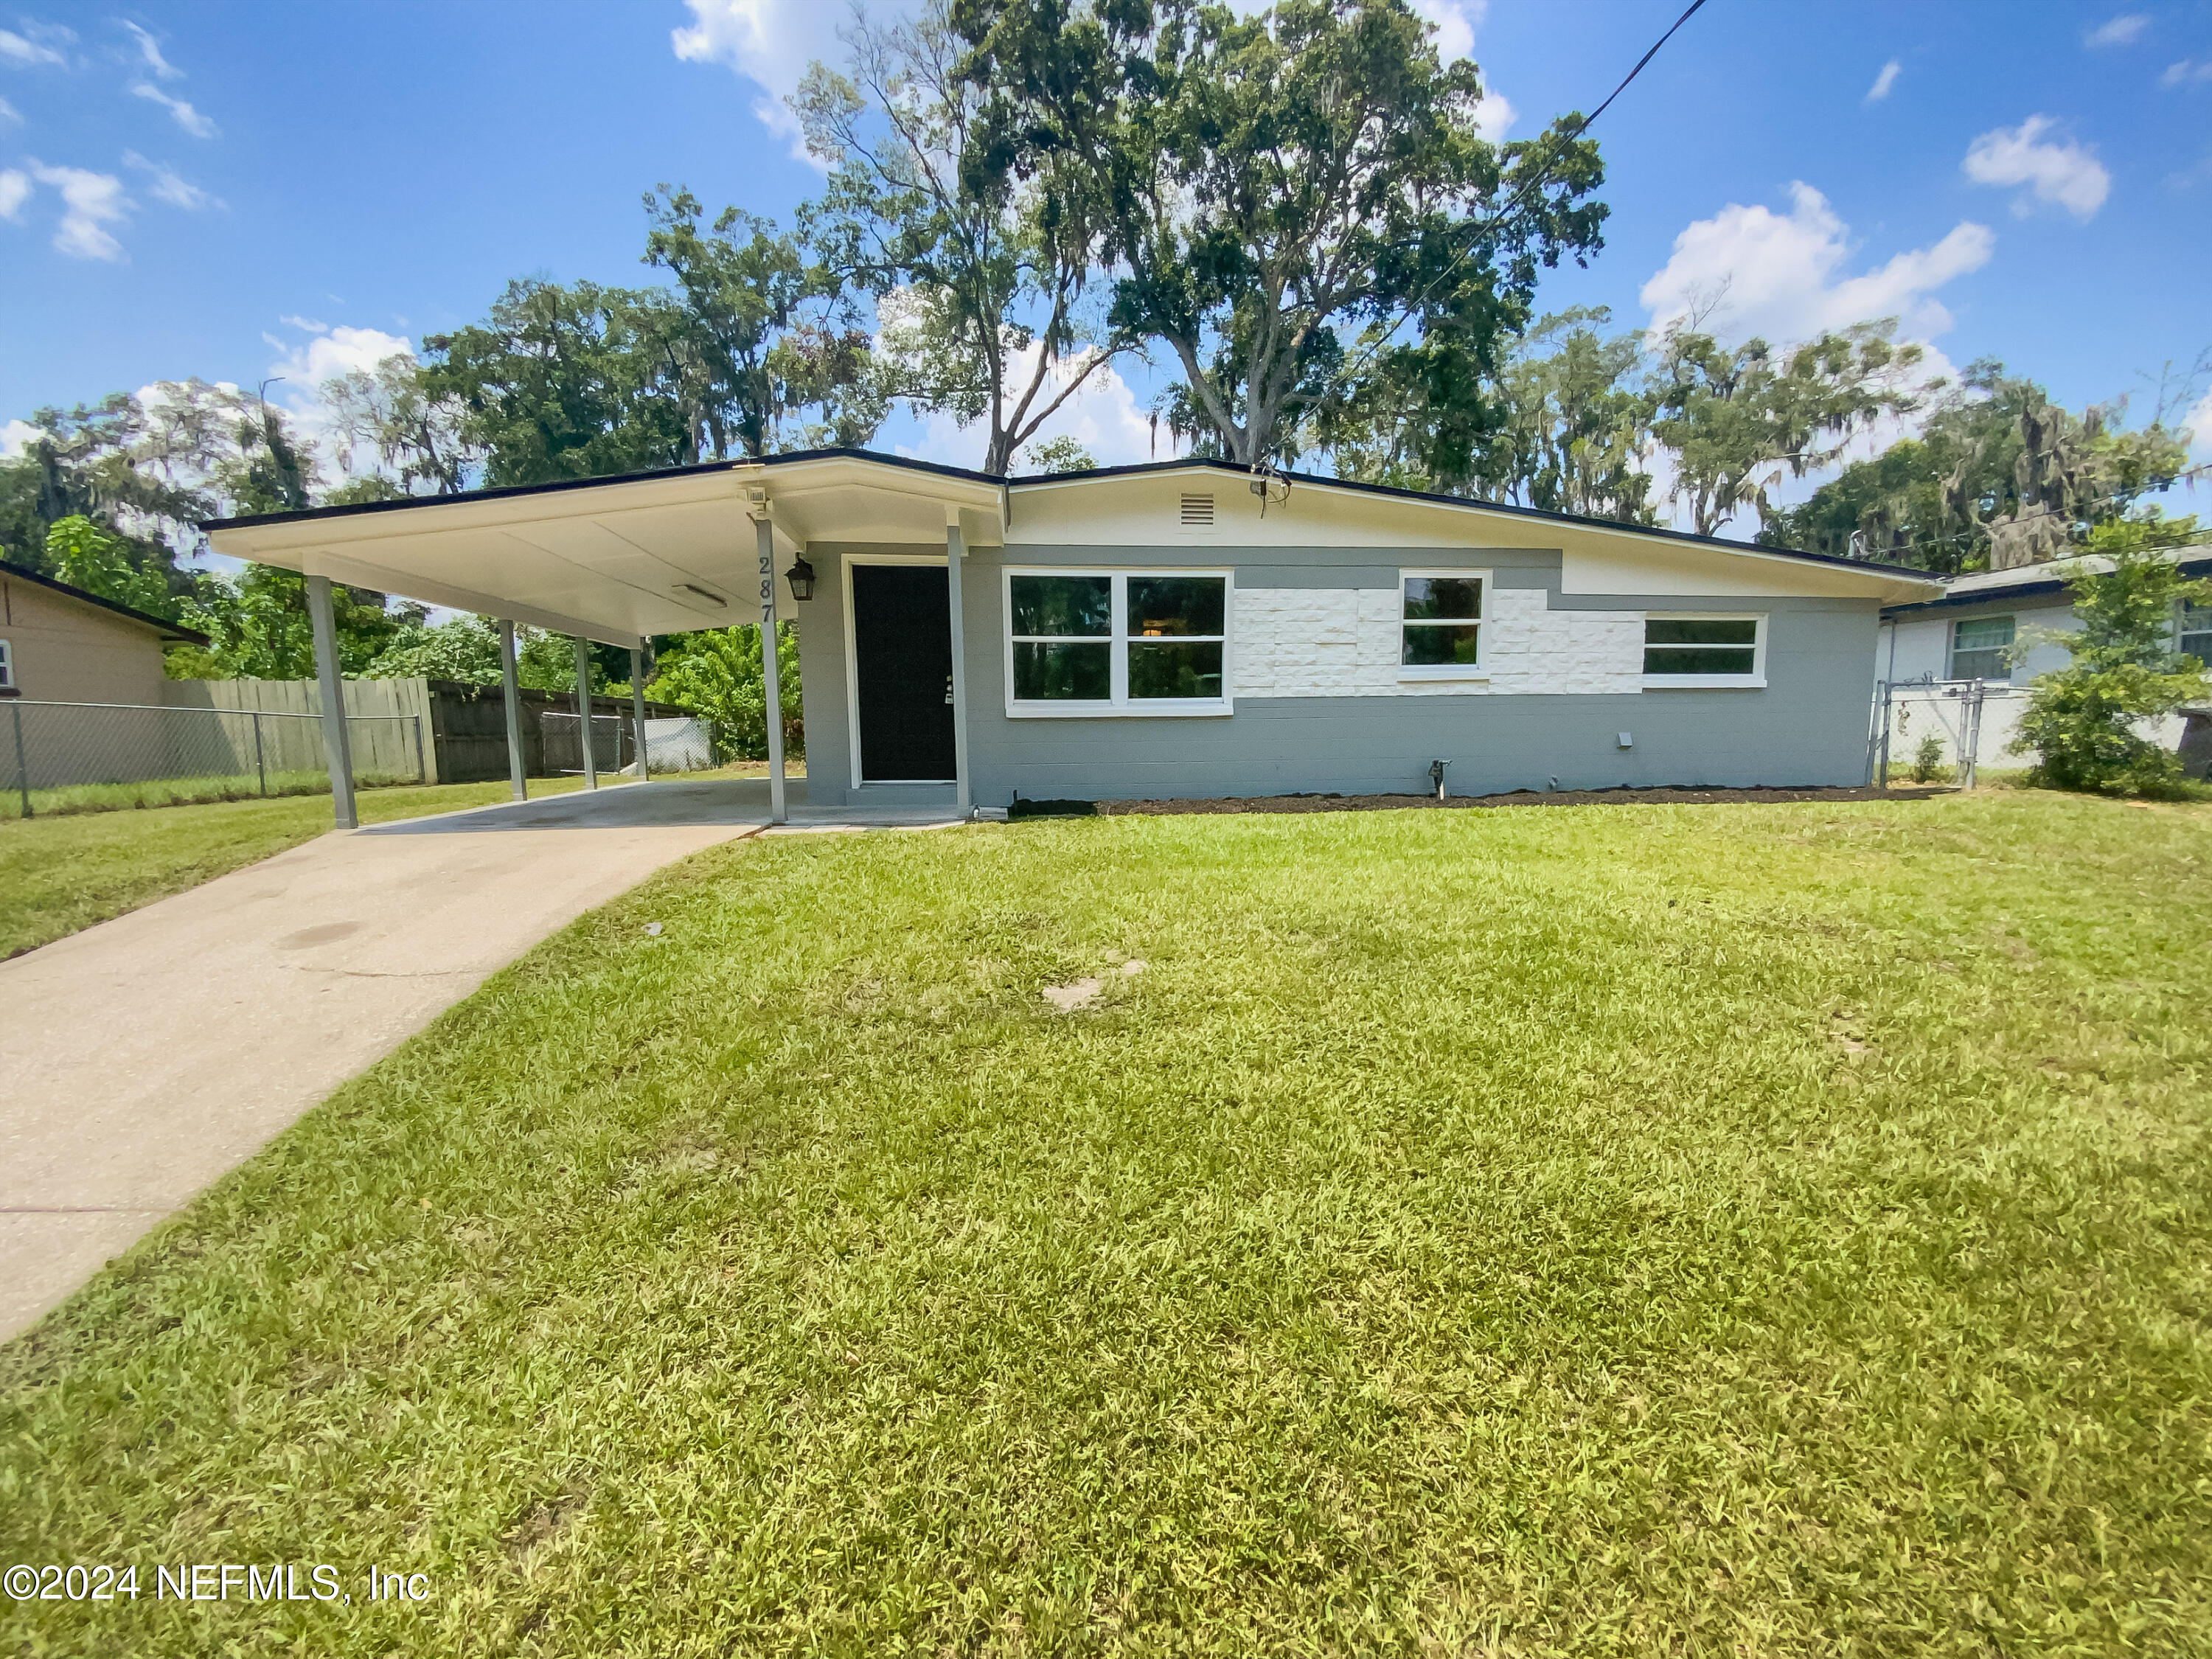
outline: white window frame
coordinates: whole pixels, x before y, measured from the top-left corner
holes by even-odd
[[[16,690],[12,647],[9,641],[0,637],[0,691],[13,691]]]
[[[1652,620],[1684,622],[1693,621],[1752,622],[1755,624],[1753,668],[1748,675],[1680,675],[1653,674],[1642,672],[1643,653],[1648,647],[1648,640],[1640,636],[1638,644],[1639,675],[1644,690],[1765,690],[1767,684],[1766,673],[1769,612],[1647,611],[1641,615],[1640,623],[1647,625]]]
[[[1946,678],[1952,679],[1978,678],[1986,681],[1996,679],[2011,680],[2014,665],[2008,660],[2003,663],[2002,675],[1964,676],[1956,672],[1956,659],[1959,653],[1958,636],[1960,627],[1972,623],[2003,622],[2012,623],[2013,637],[2002,647],[1970,647],[1972,652],[1997,651],[2001,656],[2014,648],[2019,644],[2019,625],[2016,614],[1997,613],[1978,617],[1953,618],[1947,630],[1946,650]]]
[[[1001,568],[1001,629],[1006,714],[1012,719],[1190,718],[1221,717],[1233,714],[1233,670],[1235,591],[1233,570],[1218,568],[1133,566],[1010,565]],[[1107,701],[1019,700],[1015,696],[1012,582],[1018,576],[1109,578],[1109,633],[1091,637],[1109,644],[1109,697]],[[1223,696],[1218,699],[1132,699],[1127,691],[1127,582],[1132,578],[1196,578],[1220,580],[1224,585],[1224,632],[1221,636]],[[1197,642],[1209,642],[1213,636],[1190,636]]]
[[[2196,607],[2196,612],[2204,619],[2203,626],[2192,629],[2188,627],[2192,608],[2185,602],[2176,602],[2173,635],[2173,648],[2177,653],[2187,650],[2183,641],[2191,634],[2203,635],[2212,631],[2212,606]],[[2208,667],[2212,667],[2212,651],[2197,654]],[[4,648],[4,641],[0,641],[0,648]]]
[[[1398,637],[1398,679],[1409,682],[1486,681],[1490,678],[1488,661],[1489,631],[1493,621],[1494,586],[1490,568],[1401,568],[1396,585],[1396,621]],[[1404,636],[1407,627],[1464,625],[1464,621],[1439,619],[1434,623],[1410,622],[1404,614],[1406,581],[1414,579],[1444,579],[1477,581],[1480,588],[1478,617],[1473,620],[1477,628],[1477,661],[1474,664],[1409,665],[1403,661]]]

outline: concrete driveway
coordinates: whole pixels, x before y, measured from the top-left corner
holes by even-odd
[[[679,857],[753,831],[766,820],[765,792],[738,784],[653,784],[337,833],[0,964],[0,1340],[21,1331],[160,1220],[528,947]]]

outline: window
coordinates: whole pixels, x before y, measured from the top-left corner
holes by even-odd
[[[1760,687],[1764,685],[1765,617],[1757,616],[1705,616],[1653,613],[1645,617],[1643,674],[1646,687]]]
[[[1006,593],[1009,623],[1008,713],[1019,714],[1216,714],[1227,712],[1226,625],[1228,578],[1222,573],[1008,571]]]
[[[2178,621],[2176,648],[2182,653],[2194,657],[2202,664],[2212,668],[2212,606],[2185,605],[2181,607]]]
[[[1481,635],[1487,573],[1462,571],[1445,573],[1401,573],[1401,678],[1463,678],[1481,677]]]
[[[2007,617],[1961,619],[1954,624],[1949,678],[1955,679],[2009,679],[2010,669],[2008,656],[2015,637],[2014,618]]]
[[[0,639],[0,693],[12,693],[16,690],[11,647],[8,641]]]

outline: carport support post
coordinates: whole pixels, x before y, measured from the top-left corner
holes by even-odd
[[[635,749],[639,781],[648,781],[649,775],[646,726],[646,701],[644,686],[647,653],[647,641],[641,638],[630,652]]]
[[[326,760],[332,787],[335,827],[349,831],[358,825],[351,771],[350,752],[335,630],[331,579],[325,575],[307,574],[306,578],[306,596],[310,617],[319,690]]]
[[[583,773],[586,789],[596,790],[597,775],[591,726],[592,704],[589,643],[583,635],[574,638],[576,678],[576,702],[580,723],[580,737]]]
[[[511,798],[519,802],[527,799],[526,765],[521,740],[520,704],[514,623],[510,619],[501,619],[498,623],[506,734],[510,763]]]
[[[784,753],[781,721],[774,558],[774,529],[765,502],[757,504],[755,520],[761,605],[761,635],[763,667],[764,709],[769,770],[771,818],[773,824],[787,823]]]
[[[947,595],[949,603],[957,808],[963,819],[972,815],[973,806],[968,741],[967,697],[965,689],[962,574],[965,546],[957,509],[948,507],[946,534]]]

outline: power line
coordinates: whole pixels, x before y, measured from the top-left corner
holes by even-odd
[[[1505,222],[1529,194],[1547,184],[1553,162],[1547,162],[1522,183],[1508,201],[1471,234],[1464,248],[1431,283],[1425,285],[1422,300],[1431,298],[1437,287],[1456,272],[1490,233]],[[1704,5],[1706,0],[1692,0],[1692,3],[1642,56],[1613,90],[1587,117],[1577,117],[1572,129],[1559,142],[1562,149],[1581,137],[1633,82],[1668,42]],[[1379,353],[1389,337],[1386,333],[1367,349],[1369,358]],[[1340,373],[1348,372],[1355,365],[1349,362]]]

